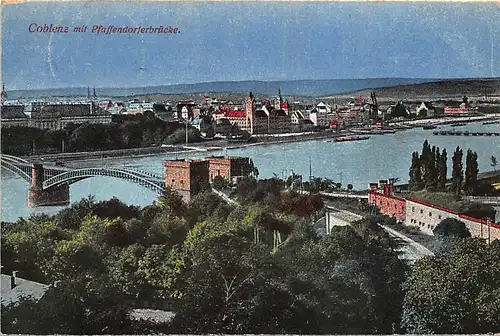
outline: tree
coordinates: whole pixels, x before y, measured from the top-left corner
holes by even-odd
[[[455,240],[448,250],[431,257],[426,257],[417,261],[404,285],[405,294],[402,317],[402,325],[407,333],[446,334],[458,333],[463,334],[483,334],[500,331],[500,265],[498,261],[500,257],[500,241],[494,241],[489,247],[483,239],[478,238]]]
[[[405,117],[409,116],[408,115],[405,105],[401,102],[397,103],[392,112],[391,115],[392,118]]]
[[[462,214],[477,218],[489,218],[494,221],[496,212],[495,208],[491,205],[482,203],[470,202],[461,202],[461,206],[460,206],[459,210]]]
[[[443,237],[469,238],[471,237],[471,233],[467,228],[464,222],[458,220],[453,218],[444,218],[433,230],[433,234]]]
[[[438,175],[438,182],[437,189],[440,191],[445,191],[447,179],[447,154],[446,149],[443,149],[443,150],[440,156],[439,155],[437,171]]]
[[[265,267],[264,259],[269,258],[271,254],[259,252],[263,248],[253,244],[251,227],[241,222],[235,226],[223,226],[213,223],[201,223],[190,232],[185,244],[190,267],[186,276],[186,289],[179,311],[176,315],[174,322],[178,328],[184,332],[206,332],[213,333],[229,331],[236,332],[241,332],[245,321],[242,316],[252,303],[252,299],[260,286],[263,286]]]
[[[171,188],[167,187],[164,192],[162,196],[158,199],[158,204],[161,209],[167,211],[171,215],[177,217],[183,217],[186,212],[186,205],[183,200],[181,195],[176,191]]]
[[[477,153],[473,152],[469,149],[467,152],[466,161],[465,177],[465,181],[463,187],[463,189],[466,195],[470,195],[474,193],[478,183],[477,179],[478,171]]]
[[[212,187],[217,190],[222,190],[227,189],[230,185],[228,180],[221,176],[215,176],[213,179],[212,183]]]
[[[409,181],[409,185],[411,191],[420,190],[422,187],[422,179],[421,160],[417,151],[412,154],[412,161],[409,173],[410,178]]]
[[[452,185],[451,190],[458,195],[459,195],[462,188],[463,176],[463,167],[462,162],[463,152],[458,145],[457,147],[452,158],[453,167],[452,168]]]
[[[38,302],[31,300],[24,300],[18,305],[2,306],[2,333],[32,334],[121,334],[130,332],[131,322],[128,317],[128,308],[116,288],[100,274],[93,278],[79,277],[74,280],[61,282],[55,287],[51,287]]]
[[[437,186],[437,165],[436,156],[439,151],[434,145],[429,153],[427,153],[426,162],[426,175],[425,186],[427,190],[434,190]]]
[[[490,160],[490,164],[494,170],[495,172],[496,170],[497,162],[497,158],[495,156],[491,156]]]

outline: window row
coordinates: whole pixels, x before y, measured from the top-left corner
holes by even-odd
[[[429,217],[432,217],[433,213],[431,212],[428,213]],[[423,214],[424,212],[424,210],[422,209],[420,209],[420,214]],[[413,205],[412,209],[412,212],[415,212],[415,207]],[[442,215],[438,215],[438,219],[442,219]]]

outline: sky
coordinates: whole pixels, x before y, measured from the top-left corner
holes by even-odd
[[[65,2],[31,3],[2,6],[2,80],[8,90],[95,86],[100,87],[131,87],[220,81],[371,78],[394,77],[417,78],[449,78],[500,77],[500,5],[489,3],[335,3],[217,2],[213,3],[137,2]],[[91,34],[92,25],[178,27],[179,34]],[[31,24],[42,25],[68,26],[69,33],[48,33],[28,32]],[[73,32],[73,28],[82,25],[89,27],[86,33]]]

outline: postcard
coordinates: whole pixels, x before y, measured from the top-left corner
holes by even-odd
[[[3,3],[1,15],[1,322],[2,333],[27,334],[347,334],[500,333],[500,174],[497,160],[500,156],[500,6],[494,3],[332,2],[124,2],[44,2],[18,1]]]

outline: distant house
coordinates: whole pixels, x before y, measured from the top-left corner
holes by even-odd
[[[429,102],[422,102],[416,109],[416,114],[417,116],[426,117],[434,117],[435,115],[435,107]]]
[[[206,134],[206,133],[210,132],[210,130],[214,131],[214,127],[213,123],[199,116],[197,116],[192,120],[191,124],[194,128],[198,129],[202,134]]]
[[[309,131],[313,129],[314,129],[314,123],[310,120],[307,118],[305,118],[301,111],[294,111],[294,112],[290,114],[291,118],[291,128],[293,132],[298,132]]]
[[[328,122],[327,115],[325,112],[322,112],[318,111],[315,107],[310,113],[309,118],[313,123],[315,126],[326,127],[328,126]]]
[[[47,104],[42,106],[36,116],[37,117],[31,116],[28,126],[43,129],[49,129],[53,130],[64,129],[66,125],[71,123],[76,124],[90,123],[93,124],[109,124],[112,120],[111,114],[98,106],[91,103],[74,103],[70,104]]]
[[[36,282],[23,279],[16,276],[16,271],[10,276],[5,274],[1,274],[1,305],[6,306],[10,304],[18,304],[22,298],[30,298],[36,300],[40,300],[48,289],[49,289],[49,285],[47,285]]]
[[[4,128],[14,126],[28,126],[29,121],[27,117],[24,112],[24,105],[6,105],[1,107],[1,127]]]
[[[331,113],[332,109],[330,105],[323,102],[320,102],[320,103],[316,105],[316,110],[320,113],[326,114]]]

